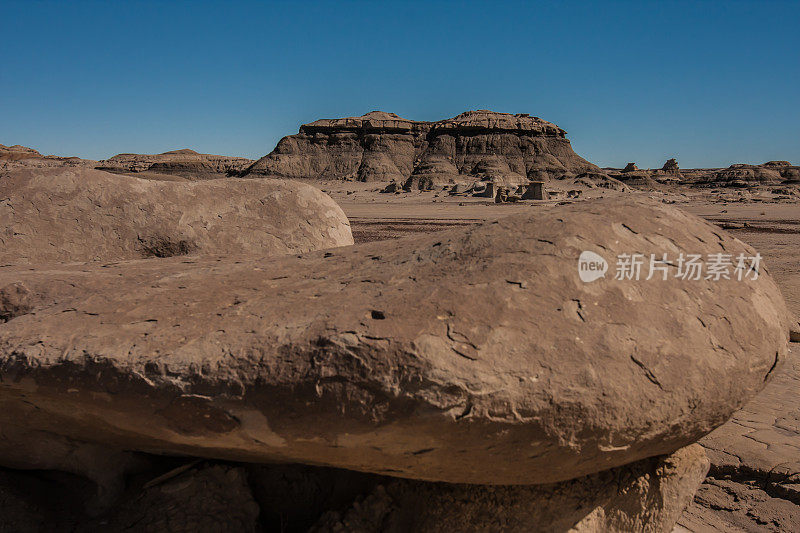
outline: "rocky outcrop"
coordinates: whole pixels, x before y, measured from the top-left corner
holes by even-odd
[[[39,158],[44,157],[37,150],[27,147],[19,145],[7,146],[0,144],[0,161],[13,161],[22,159]]]
[[[76,157],[64,157],[49,155],[45,156],[34,149],[19,145],[7,146],[0,144],[0,176],[4,173],[27,169],[38,169],[62,167],[84,167],[89,168],[95,165],[96,161],[83,159]]]
[[[465,112],[453,118],[434,122],[411,121],[390,113],[375,111],[359,117],[320,120],[301,126],[299,133],[282,139],[273,152],[254,163],[244,174],[301,179],[350,179],[362,181],[397,181],[407,188],[424,189],[450,183],[470,183],[476,180],[490,180],[502,185],[520,185],[532,179],[539,180],[574,176],[582,172],[600,170],[595,166],[579,157],[572,149],[564,130],[544,120],[524,114],[507,114],[482,110]]]
[[[245,253],[267,256],[294,253],[352,244],[352,236],[346,216],[328,196],[307,184],[274,180],[212,180],[180,183],[142,180],[89,169],[61,169],[16,171],[0,181],[0,264],[36,263],[46,261],[115,261],[127,259],[193,254],[235,255]],[[4,296],[0,291],[0,317],[5,311]]]
[[[800,167],[792,166],[783,162],[771,162],[760,165],[734,164],[727,168],[704,175],[698,179],[698,183],[718,187],[752,187],[760,185],[773,185],[783,183],[791,183],[800,182]]]
[[[676,173],[680,170],[675,158],[669,158],[661,168],[662,172],[672,173]]]
[[[786,356],[789,318],[779,291],[765,269],[755,280],[610,279],[581,282],[576,260],[587,249],[613,261],[620,254],[754,254],[753,250],[713,225],[668,206],[641,201],[599,200],[551,208],[482,225],[288,258],[186,258],[36,268],[0,267],[0,287],[21,283],[30,293],[31,307],[0,326],[0,427],[20,426],[119,449],[252,461],[293,461],[424,480],[484,484],[541,484],[571,479],[680,449],[716,428],[766,383]]]
[[[136,173],[145,176],[149,174],[173,175],[189,179],[210,179],[228,176],[236,175],[252,164],[252,160],[240,157],[224,156],[199,153],[189,149],[183,149],[159,154],[119,154],[106,160],[99,161],[96,168],[100,170],[123,173]]]

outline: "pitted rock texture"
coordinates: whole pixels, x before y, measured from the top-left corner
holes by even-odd
[[[552,207],[478,226],[285,258],[185,258],[37,268],[0,267],[0,286],[21,282],[32,292],[34,310],[0,325],[0,425],[24,419],[28,427],[127,449],[255,461],[293,461],[424,480],[488,484],[532,484],[562,481],[675,450],[693,442],[724,422],[768,382],[787,354],[789,319],[781,294],[765,268],[756,280],[612,279],[615,258],[621,254],[739,254],[754,255],[756,251],[709,223],[661,203],[609,199]],[[577,259],[587,249],[612,261],[608,276],[586,284],[578,276]]]
[[[190,149],[183,149],[157,154],[118,154],[106,160],[98,161],[96,168],[112,172],[151,173],[180,176],[189,179],[202,179],[217,178],[223,176],[237,175],[252,164],[252,160],[240,157],[202,154]]]
[[[335,179],[353,179],[361,181],[395,181],[408,187],[425,189],[448,183],[469,183],[478,179],[491,180],[504,185],[516,185],[542,179],[572,177],[583,172],[600,170],[574,153],[563,129],[544,120],[524,114],[509,114],[480,110],[466,112],[453,118],[434,122],[419,122],[401,118],[394,114],[375,111],[359,117],[320,120],[301,126],[299,134],[282,138],[273,152],[257,161],[246,171],[246,175],[263,175],[288,178]]]
[[[163,257],[193,253],[281,255],[352,244],[352,236],[347,218],[335,202],[319,190],[306,184],[280,180],[212,180],[182,183],[141,180],[94,170],[65,168],[45,171],[25,170],[0,178],[0,264],[34,263],[44,261],[112,261],[148,257]]]

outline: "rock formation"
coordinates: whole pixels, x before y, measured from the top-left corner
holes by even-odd
[[[374,243],[287,258],[185,258],[40,267],[0,267],[0,288],[17,284],[29,291],[29,306],[0,326],[0,424],[7,433],[15,426],[120,449],[247,461],[293,461],[423,480],[483,484],[544,484],[571,479],[672,452],[706,435],[764,386],[786,356],[789,319],[781,294],[765,269],[756,280],[618,280],[607,278],[584,284],[578,277],[577,258],[586,249],[612,260],[620,254],[754,254],[753,250],[717,227],[673,208],[644,201],[596,200],[426,236]]]
[[[37,150],[27,147],[19,145],[7,146],[0,144],[0,160],[5,161],[13,161],[22,159],[39,158],[43,157]]]
[[[341,209],[327,195],[307,184],[274,180],[212,180],[180,183],[142,180],[89,169],[22,170],[0,179],[0,263],[33,263],[49,261],[104,261],[191,254],[241,254],[272,255],[294,253],[352,244],[352,237],[348,221]]]
[[[19,145],[7,146],[0,144],[0,172],[8,172],[26,169],[38,168],[69,167],[83,167],[90,168],[96,164],[96,161],[88,160],[75,157],[63,157],[50,155],[44,156],[35,149]]]
[[[639,169],[636,164],[637,163],[631,162],[629,162],[625,167],[622,172],[631,172],[638,171]]]
[[[210,179],[226,176],[237,175],[253,163],[247,158],[205,154],[201,154],[188,148],[154,155],[146,154],[119,154],[106,160],[99,161],[96,168],[112,172],[140,174],[144,177],[152,174],[177,176],[189,179]]]
[[[708,173],[696,180],[697,183],[717,187],[752,187],[760,185],[774,185],[782,183],[791,183],[800,182],[800,167],[792,166],[785,162],[773,162],[760,165],[734,164],[727,168]]]
[[[270,154],[260,159],[244,172],[247,176],[260,175],[300,179],[352,179],[362,181],[397,181],[407,188],[426,189],[450,183],[470,183],[476,180],[490,180],[500,185],[519,185],[534,180],[569,177],[588,171],[600,171],[597,167],[576,155],[566,137],[565,131],[551,123],[525,114],[507,114],[482,110],[465,112],[453,118],[434,122],[419,122],[402,118],[394,114],[375,111],[359,117],[320,120],[301,126],[298,134],[284,137]]]
[[[677,163],[676,159],[672,158],[668,159],[662,167],[661,170],[665,172],[679,172],[679,167]]]
[[[660,532],[670,531],[682,510],[686,507],[708,469],[708,462],[700,446],[692,445],[666,457],[646,460],[582,478],[554,484],[527,486],[483,486],[417,482],[408,480],[384,480],[343,510],[328,511],[309,530],[317,533],[346,531],[379,532],[501,531],[506,532],[556,531],[579,533],[614,531]]]
[[[491,531],[516,532],[543,531],[583,533],[605,531],[669,532],[681,510],[689,503],[709,465],[700,446],[692,445],[667,456],[648,459],[585,477],[554,484],[527,486],[486,486],[421,482],[335,469],[294,464],[262,465],[190,461],[173,468],[153,464],[129,477],[137,480],[110,506],[89,514],[81,505],[81,478],[57,474],[30,476],[18,471],[0,470],[0,530],[32,532],[71,531],[86,533],[97,531],[244,532],[267,531],[305,532],[352,531],[363,533],[400,533],[408,531]]]

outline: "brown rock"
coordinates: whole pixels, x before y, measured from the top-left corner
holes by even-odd
[[[623,183],[619,180],[613,178],[602,172],[586,172],[577,176],[574,183],[591,188],[602,188],[620,191],[629,191],[630,189]]]
[[[750,532],[789,532],[800,531],[800,505],[788,499],[777,497],[772,490],[765,490],[756,482],[743,483],[728,479],[718,479],[711,477],[702,484],[694,500],[679,519],[675,532],[683,532],[704,533],[713,531]]]
[[[136,173],[145,176],[152,173],[163,175],[171,175],[178,176],[192,180],[197,179],[211,179],[226,176],[237,176],[246,168],[252,164],[252,160],[240,157],[225,156],[206,154],[201,154],[191,149],[183,149],[159,154],[119,154],[108,159],[98,162],[96,168],[100,170],[122,173]]]
[[[598,169],[574,153],[562,129],[541,119],[523,114],[514,115],[481,110],[467,112],[450,119],[434,122],[419,122],[401,118],[394,114],[375,111],[359,117],[320,120],[301,126],[299,134],[283,138],[273,152],[259,160],[247,170],[247,174],[294,178],[327,179],[356,179],[362,181],[398,181],[408,190],[415,189],[426,190],[450,183],[470,183],[478,179],[487,179],[506,186],[523,184],[531,180],[565,176]]]
[[[77,533],[86,533],[99,531],[184,532],[248,533],[257,531],[259,509],[250,492],[244,469],[220,465],[212,465],[183,471],[173,477],[166,476],[163,480],[154,480],[146,485],[142,492],[122,502],[110,512],[95,520],[76,528]]]
[[[774,184],[781,183],[782,179],[781,173],[775,169],[763,166],[736,164],[726,169],[723,169],[711,175],[706,181],[712,182],[718,186],[749,186],[763,184]]]
[[[30,292],[22,283],[12,283],[0,288],[0,323],[7,321],[11,319],[29,312],[32,306],[32,301]]]
[[[83,159],[76,157],[65,157],[50,155],[45,156],[34,149],[19,145],[7,146],[0,144],[0,172],[5,173],[34,168],[40,169],[49,168],[74,167],[82,167],[89,168],[95,165],[96,161]]]
[[[210,180],[202,182],[161,182],[141,180],[93,170],[92,169],[21,170],[0,180],[0,263],[31,263],[45,261],[111,261],[147,257],[162,257],[192,253],[235,254],[246,253],[266,255],[288,254],[352,244],[349,224],[343,212],[327,195],[308,185],[294,182],[271,180]]]
[[[661,170],[665,172],[677,172],[679,169],[676,159],[672,158],[668,159],[662,167]]]
[[[7,146],[0,144],[0,160],[5,161],[11,161],[32,158],[39,158],[43,157],[37,150],[27,147],[19,145]]]
[[[629,162],[625,167],[622,172],[630,172],[637,171],[639,170],[636,164],[637,163]]]
[[[484,486],[418,482],[407,480],[385,481],[344,511],[327,513],[310,531],[316,532],[399,533],[403,532],[478,531],[527,532],[535,531],[589,533],[612,531],[669,532],[701,483],[708,469],[708,462],[700,446],[692,445],[665,457],[648,459],[582,478],[554,484],[531,486]]]
[[[781,294],[765,269],[756,280],[616,280],[609,277],[587,284],[578,279],[577,258],[586,249],[612,260],[620,254],[755,254],[752,249],[713,225],[663,204],[641,201],[601,200],[539,209],[536,214],[511,217],[480,226],[281,259],[170,259],[36,269],[0,267],[0,286],[21,281],[38,301],[33,311],[0,325],[0,425],[24,419],[28,427],[127,449],[255,461],[294,461],[428,480],[490,484],[529,484],[562,481],[672,451],[695,441],[719,425],[766,383],[787,354],[788,315]]]

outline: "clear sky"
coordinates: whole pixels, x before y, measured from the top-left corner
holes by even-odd
[[[667,157],[676,157],[682,167],[726,166],[734,162],[758,163],[781,158],[800,165],[800,1],[711,2],[363,2],[18,2],[0,1],[0,143],[29,145],[44,153],[102,159],[120,152],[154,153],[186,147],[205,152],[257,158],[271,151],[281,136],[296,133],[300,124],[320,118],[359,115],[372,110],[390,111],[413,120],[438,120],[472,108],[537,115],[566,129],[577,153],[602,166],[619,166],[634,160],[641,167],[659,167]]]

